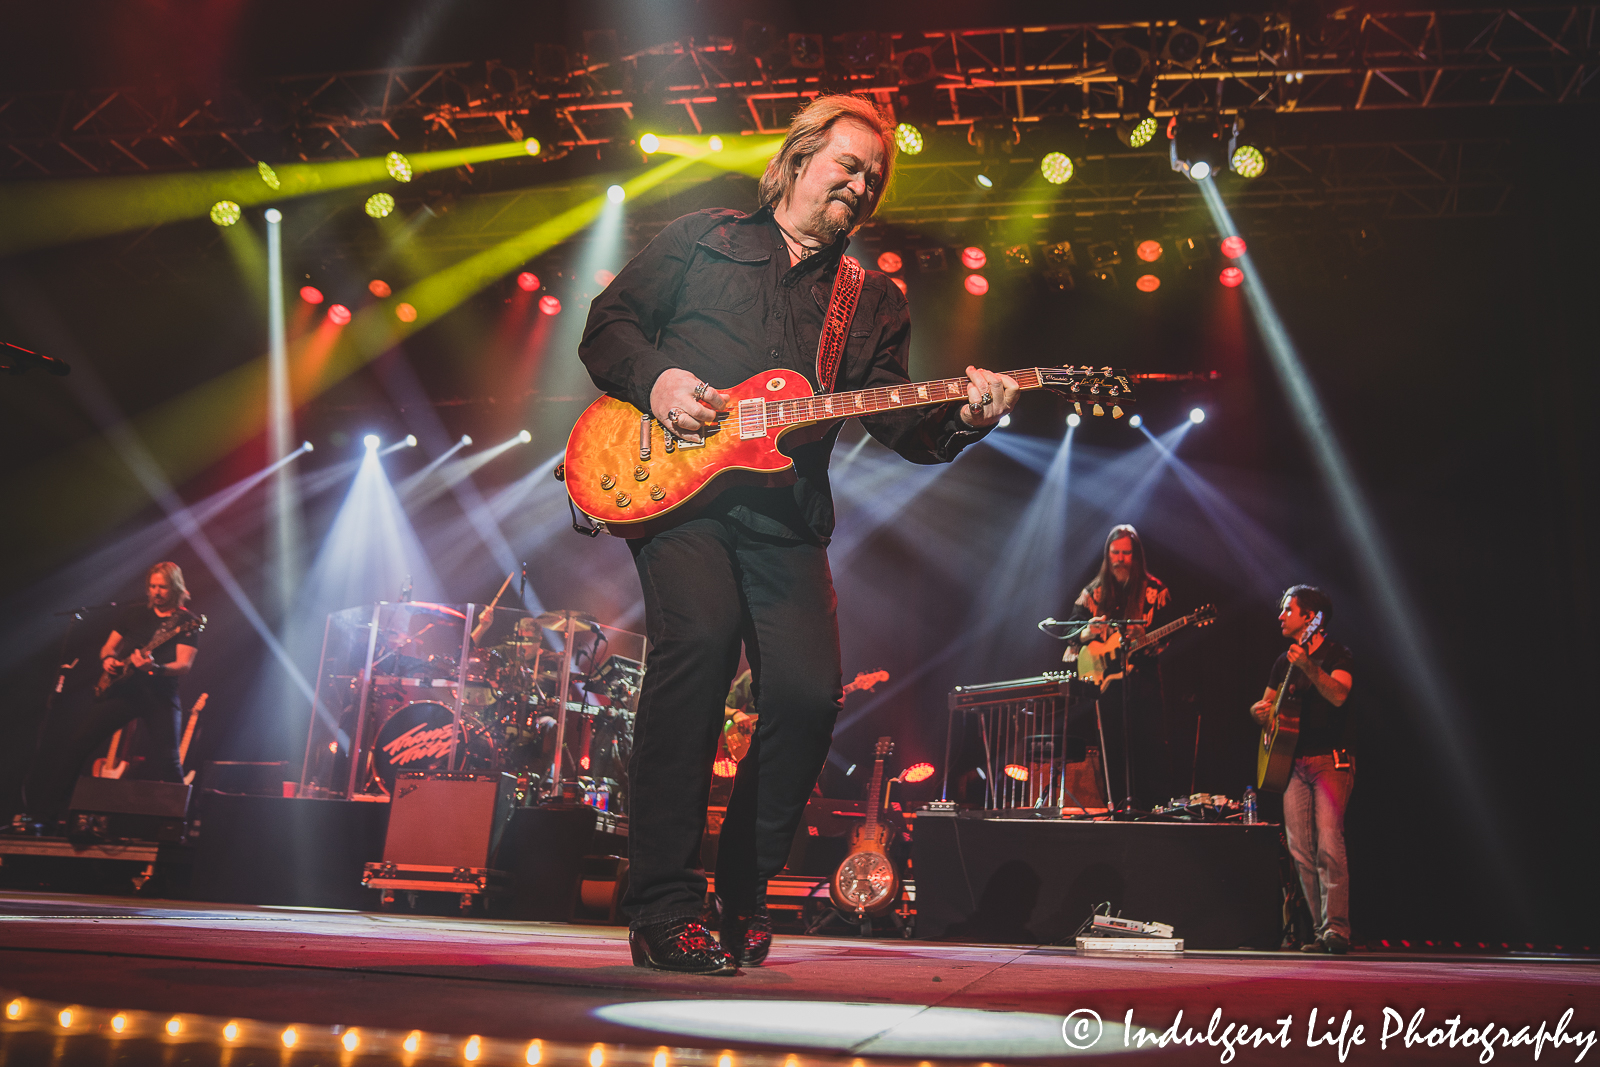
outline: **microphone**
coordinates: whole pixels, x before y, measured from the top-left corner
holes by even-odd
[[[54,357],[38,353],[8,342],[0,342],[0,369],[18,375],[24,373],[30,366],[45,370],[53,376],[65,376],[71,373],[70,365],[64,361]]]

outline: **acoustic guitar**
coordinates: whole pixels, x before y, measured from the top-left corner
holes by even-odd
[[[1301,702],[1290,684],[1295,674],[1295,666],[1291,664],[1276,692],[1270,717],[1262,730],[1258,750],[1257,789],[1280,793],[1285,791],[1292,771],[1294,755],[1298,739]],[[1311,619],[1297,644],[1304,649],[1323,625],[1323,613],[1319,611]]]
[[[1212,605],[1206,605],[1191,613],[1146,633],[1123,648],[1121,630],[1113,630],[1105,640],[1091,640],[1079,650],[1076,673],[1079,679],[1099,686],[1102,691],[1108,688],[1110,682],[1124,676],[1129,658],[1135,653],[1159,642],[1181,629],[1190,626],[1203,627],[1214,621],[1216,612]]]
[[[204,631],[207,621],[205,616],[181,609],[163,621],[141,650],[146,656],[167,642],[180,636],[193,636]],[[133,668],[124,659],[119,667],[112,669],[104,669],[94,688],[93,694],[96,700],[106,699],[124,685],[131,676],[148,673],[147,671]]]
[[[563,462],[554,475],[564,481],[572,502],[603,530],[626,539],[647,536],[689,518],[724,489],[736,485],[781,486],[795,481],[793,462],[779,447],[821,439],[828,423],[874,413],[967,401],[968,378],[960,378],[814,395],[804,374],[773,368],[728,389],[729,404],[700,442],[688,441],[628,403],[606,396],[594,402],[579,418],[570,435]],[[1130,375],[1114,369],[1066,366],[1026,368],[1009,372],[1023,390],[1049,388],[1070,396],[1081,413],[1087,404],[1095,415],[1119,417],[1134,398]]]
[[[847,917],[859,922],[890,909],[899,897],[902,887],[899,875],[887,854],[891,829],[886,814],[881,810],[885,758],[894,751],[891,737],[881,737],[875,745],[875,763],[869,789],[869,800],[864,823],[852,832],[848,853],[830,881],[830,896],[836,908]]]

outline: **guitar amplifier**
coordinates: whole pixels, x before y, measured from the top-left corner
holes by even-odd
[[[397,775],[383,854],[384,863],[456,868],[486,868],[509,812],[516,779],[510,775],[486,776],[413,772]]]

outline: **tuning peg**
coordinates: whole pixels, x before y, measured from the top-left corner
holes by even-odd
[[[1093,405],[1093,414],[1098,417],[1105,414],[1103,407],[1097,403]]]
[[[1112,405],[1112,414],[1114,419],[1119,419],[1123,417],[1124,413],[1122,409],[1117,405]]]
[[[1073,406],[1077,414],[1081,416],[1083,413],[1082,403],[1075,400]]]

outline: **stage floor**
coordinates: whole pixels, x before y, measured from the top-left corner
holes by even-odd
[[[1307,1046],[1309,1015],[1317,1011],[1316,1039],[1344,1030],[1350,1059],[1478,1063],[1482,1048],[1414,1043],[1458,1015],[1456,1035],[1493,1024],[1494,1062],[1533,1062],[1533,1046],[1499,1047],[1526,1027],[1560,1033],[1590,1040],[1600,1022],[1600,963],[1586,959],[1193,952],[1174,960],[1079,958],[1072,949],[836,937],[778,937],[767,966],[722,978],[675,976],[632,967],[622,928],[123,900],[69,895],[0,893],[0,991],[24,998],[14,1023],[0,1019],[0,1062],[162,1063],[159,1041],[107,1051],[110,1012],[148,1021],[183,1012],[197,1035],[208,1017],[261,1021],[246,1032],[276,1035],[293,1023],[299,1035],[292,1062],[350,1063],[334,1044],[352,1026],[367,1037],[356,1062],[463,1062],[471,1034],[478,1062],[526,1062],[776,1064],[792,1052],[801,1062],[956,1060],[993,1063],[1077,1058],[1063,1035],[1063,1018],[1078,1011],[1068,1035],[1088,1053],[1152,1056],[1171,1062],[1228,1063],[1222,1034],[1261,1028],[1275,1043],[1237,1051],[1237,1062],[1341,1062],[1337,1044]],[[1161,1035],[1181,1009],[1192,1044],[1135,1049],[1139,1027]],[[232,1059],[197,1053],[182,1062],[285,1065],[289,1049],[247,1055],[242,1044]],[[426,1035],[421,1056],[368,1056],[414,1030]],[[1539,1062],[1572,1063],[1584,1046],[1546,1040]],[[63,1044],[58,1014],[62,1005],[78,1005],[73,1030],[85,1040]],[[1404,1030],[1420,1009],[1409,1049]],[[1276,1044],[1287,1016],[1287,1048]]]

